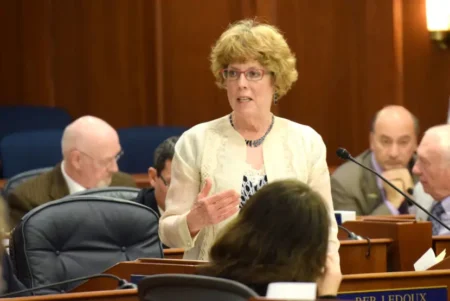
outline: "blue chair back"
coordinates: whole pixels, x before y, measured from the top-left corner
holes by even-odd
[[[32,130],[53,129],[64,129],[72,121],[72,117],[63,109],[54,107],[34,106],[0,106],[0,140],[4,137],[12,133]]]
[[[119,160],[119,169],[124,172],[131,173],[147,173],[148,167],[153,166],[153,154],[156,147],[166,139],[173,136],[179,136],[188,128],[182,127],[167,127],[149,126],[145,127],[122,128],[118,130],[121,145],[125,155]]]
[[[61,141],[63,129],[59,130],[45,130],[15,133],[4,137],[0,142],[0,153],[3,166],[3,177],[10,178],[20,173],[31,170],[45,167],[54,166],[62,160]]]

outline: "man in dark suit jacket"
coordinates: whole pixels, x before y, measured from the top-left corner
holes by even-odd
[[[149,180],[151,187],[142,189],[135,201],[139,203],[147,206],[154,210],[158,217],[162,215],[165,209],[165,201],[167,192],[171,179],[171,165],[175,150],[175,145],[179,137],[174,136],[167,139],[160,144],[154,151],[154,167],[149,167],[148,172]]]
[[[175,150],[175,145],[179,137],[173,136],[162,142],[154,151],[154,167],[149,167],[148,172],[149,180],[151,187],[142,189],[137,197],[134,201],[147,206],[152,209],[157,215],[159,218],[164,213],[165,207],[165,201],[167,192],[171,179],[171,165]],[[169,247],[163,244],[164,249]]]
[[[136,187],[135,180],[129,175],[118,172],[117,162],[123,153],[121,149],[117,132],[106,122],[98,118],[90,116],[85,116],[76,120],[65,129],[62,140],[63,161],[52,170],[42,174],[23,183],[8,195],[8,203],[10,207],[10,220],[11,226],[15,226],[26,213],[32,209],[52,200],[56,200],[71,194],[88,189],[112,186],[123,186]]]
[[[416,178],[412,176],[411,171],[414,164],[414,156],[417,146],[417,139],[419,131],[418,121],[411,113],[401,106],[387,106],[378,112],[373,120],[370,136],[370,148],[355,158],[358,162],[377,171],[403,191],[407,192],[415,186]],[[351,162],[346,162],[335,171],[331,178],[332,197],[335,210],[346,210],[355,211],[357,215],[386,215],[408,213],[408,208],[407,204],[402,196],[371,173]]]

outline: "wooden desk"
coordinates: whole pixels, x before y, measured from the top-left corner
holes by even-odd
[[[447,251],[447,256],[450,256],[450,236],[448,235],[444,235],[446,236],[433,236],[432,238],[433,244],[433,248],[435,252],[436,255],[440,254],[445,248]]]
[[[416,220],[415,215],[411,214],[404,214],[400,215],[388,215],[362,216],[358,216],[358,218],[356,219],[363,220],[373,221],[377,220],[384,221],[382,220],[402,221],[407,220],[411,221],[415,221]]]
[[[433,270],[449,270],[450,268],[450,257],[447,257],[440,262],[432,266],[427,269],[428,271]]]
[[[434,271],[412,272],[373,273],[369,274],[344,275],[339,291],[341,293],[360,291],[392,290],[396,289],[432,287],[443,286],[450,287],[450,270],[438,270]],[[161,267],[155,268],[156,264],[149,264],[124,262],[126,263],[121,263],[106,271],[105,273],[110,273],[129,280],[132,274],[151,275],[161,273],[195,273],[196,269],[193,265],[189,266],[185,265],[158,265]],[[112,290],[116,288],[117,284],[116,280],[105,278],[100,279],[92,279],[77,288],[77,292],[86,291]],[[450,299],[450,290],[448,290],[449,297]],[[40,300],[50,300],[48,299],[37,299]],[[131,289],[129,294],[132,294]]]
[[[341,270],[343,274],[374,273],[387,272],[387,258],[388,248],[393,241],[392,239],[371,239],[371,243],[369,256],[367,256],[368,249],[368,242],[365,240],[361,241],[349,240],[340,240],[341,245],[339,251],[340,256]],[[208,261],[188,260],[184,260],[165,256],[165,259],[157,258],[144,258],[136,260],[136,262],[147,263],[181,264],[184,265],[193,265],[206,264]],[[163,251],[170,250],[171,249],[167,249]]]
[[[142,174],[132,174],[132,176],[134,180],[135,181],[138,188],[145,188],[150,186],[148,176],[148,174],[144,173]]]
[[[350,274],[369,273],[378,273],[387,271],[387,260],[388,248],[394,240],[390,239],[371,239],[370,253],[368,255],[368,242],[365,240],[340,240],[341,245],[339,250],[342,275]]]
[[[341,241],[340,255],[341,257],[341,267],[344,274],[355,273],[382,272],[386,271],[387,263],[387,248],[392,243],[392,239],[371,239],[371,253],[369,257],[365,256],[368,248],[367,241]],[[187,261],[174,258],[167,258],[163,259],[155,258],[150,258],[146,259],[139,259],[134,262],[123,262],[116,265],[105,271],[106,274],[112,274],[129,281],[131,274],[137,274],[148,275],[170,273],[195,273],[196,266],[203,263],[202,261]],[[92,279],[78,287],[73,292],[104,290],[109,289],[114,289],[117,285],[116,281],[111,279]],[[99,283],[106,283],[106,285]]]
[[[194,274],[196,271],[196,265],[176,264],[150,263],[132,262],[121,262],[105,271],[104,274],[112,274],[128,281],[130,281],[132,274],[143,275],[149,275],[173,273],[188,274]],[[72,292],[84,292],[104,290],[114,290],[117,286],[117,281],[109,278],[96,278],[89,280],[72,290]]]
[[[164,258],[173,259],[182,259],[184,254],[184,249],[182,248],[172,248],[168,249],[164,249],[163,251],[164,255]]]
[[[73,293],[50,295],[27,297],[19,297],[10,299],[4,298],[0,298],[0,300],[25,301],[66,301],[70,300],[79,301],[139,301],[137,289],[129,289],[125,290],[112,290],[91,292]]]
[[[1,300],[26,301],[65,301],[69,300],[84,301],[139,301],[137,290],[133,288],[133,290],[114,291],[108,290],[110,291],[87,292],[81,293],[73,293],[56,295],[52,295],[29,297],[9,299],[0,299]],[[274,299],[267,299],[263,297],[257,297],[253,298],[250,298],[249,301],[286,301],[288,300]],[[179,301],[177,300],[167,300],[170,301]]]
[[[450,270],[437,270],[435,271],[413,272],[401,272],[379,273],[369,274],[347,275],[343,276],[343,280],[340,286],[339,293],[362,291],[386,290],[407,288],[409,289],[416,288],[433,287],[444,286],[450,288]],[[449,288],[447,294],[448,294],[447,299],[450,300],[450,290]]]
[[[394,240],[390,239],[371,239],[370,256],[366,256],[368,249],[368,242],[365,240],[361,241],[349,240],[340,240],[341,246],[339,252],[341,260],[341,269],[343,274],[372,273],[387,272],[387,258],[388,248]],[[188,264],[196,265],[197,264],[206,263],[203,261],[181,260],[184,253],[184,249],[164,249],[164,259],[149,258],[139,259],[136,261],[146,263],[165,263]],[[166,259],[173,259],[173,261],[169,261]]]
[[[135,260],[135,262],[146,263],[154,263],[173,264],[196,265],[207,264],[208,262],[209,261],[195,260],[187,260],[177,259],[157,258],[142,258]]]
[[[432,239],[431,222],[421,222],[406,220],[402,221],[390,220],[364,221],[346,221],[343,226],[359,235],[371,238],[389,238],[393,240],[391,245],[388,249],[388,271],[414,271],[413,265],[428,249],[432,247]]]

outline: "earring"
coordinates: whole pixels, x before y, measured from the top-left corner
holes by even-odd
[[[273,102],[276,106],[277,105],[279,96],[277,92],[275,92],[273,96]]]

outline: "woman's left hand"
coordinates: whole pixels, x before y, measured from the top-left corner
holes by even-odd
[[[328,254],[326,259],[325,268],[324,272],[317,282],[318,292],[319,296],[333,295],[337,295],[341,281],[342,281],[342,275],[339,262],[339,257],[332,254]]]

